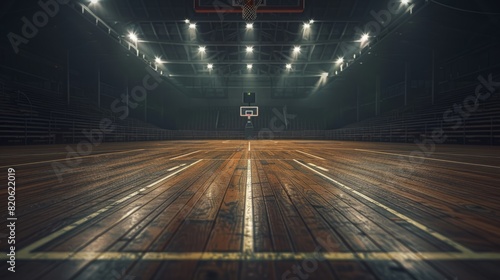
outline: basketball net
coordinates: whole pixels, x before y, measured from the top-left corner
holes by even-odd
[[[257,16],[257,10],[260,5],[261,5],[263,0],[239,0],[242,5],[242,18],[248,23],[254,22]]]

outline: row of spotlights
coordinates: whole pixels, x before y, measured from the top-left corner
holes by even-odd
[[[184,22],[187,24],[189,24],[189,28],[191,29],[195,29],[196,28],[196,24],[191,22],[189,19],[185,19]],[[309,22],[304,23],[304,28],[308,29],[308,28],[312,27],[311,26],[314,22],[315,21],[311,19]],[[246,29],[253,29],[253,23],[247,23],[246,25]],[[93,1],[97,1],[99,0],[95,0]]]
[[[132,41],[137,42],[138,38],[136,34],[131,32],[129,33],[129,37]],[[186,19],[184,23],[189,24],[189,28],[192,29],[196,28],[196,25],[194,23],[190,23],[190,19]],[[369,38],[369,34],[363,34],[360,40],[362,42],[366,42]],[[309,28],[311,24],[313,24],[315,20],[310,20],[309,22],[304,24],[304,28]],[[293,50],[295,54],[296,53],[300,53],[301,49],[300,46],[295,46]],[[344,57],[339,57],[336,61],[337,64],[343,64],[344,60]],[[246,52],[249,53],[253,52],[253,46],[246,46]],[[199,52],[204,53],[206,52],[206,47],[200,45]],[[247,23],[247,29],[253,29],[253,23]],[[162,63],[161,58],[156,57],[155,62],[158,64]],[[213,64],[208,64],[207,67],[209,70],[213,70]],[[290,70],[293,66],[290,64],[286,64],[286,69]],[[247,69],[252,69],[254,65],[250,64],[247,64]],[[402,3],[407,4],[409,3],[409,0],[402,0]],[[100,0],[90,0],[94,4]],[[323,73],[322,76],[327,77],[329,73]]]
[[[209,70],[213,70],[214,66],[213,64],[208,64],[207,67]],[[253,68],[253,64],[247,64],[247,69],[249,69],[249,70]],[[290,70],[292,67],[292,65],[290,64],[286,64],[286,69]],[[158,60],[157,61],[158,63]]]

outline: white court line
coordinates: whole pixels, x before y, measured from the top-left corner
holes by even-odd
[[[64,154],[68,154],[67,150],[66,152],[62,152],[46,153],[27,154],[15,154],[7,155],[9,154],[4,155],[0,155],[0,157],[7,157],[9,158],[16,157],[38,156],[47,155]],[[93,154],[96,155],[107,153],[119,152],[123,152],[125,150],[105,150],[103,151],[97,151]]]
[[[65,227],[39,240],[20,250],[18,254],[20,255],[27,254],[39,247],[68,232],[72,230],[78,226],[90,220],[120,204],[126,201],[139,194],[143,189],[147,189],[152,187],[168,179],[177,174],[198,163],[203,160],[199,160],[189,165],[170,174],[165,177],[154,182],[146,186],[140,190],[132,193],[91,214],[77,221],[72,224]]]
[[[465,154],[450,153],[436,152],[431,153],[434,155],[440,155],[459,156],[472,157],[487,158],[491,158],[500,159],[500,157],[496,156],[479,155]],[[403,150],[383,149],[380,149],[376,151],[383,152],[406,152]],[[364,149],[359,149],[362,150],[366,150]],[[356,150],[354,149],[353,149],[351,150]],[[327,149],[326,147],[325,149]]]
[[[361,149],[356,149],[354,150],[365,152],[382,154],[399,156],[417,158],[426,160],[430,160],[444,162],[459,164],[476,166],[493,168],[500,169],[500,166],[485,165],[481,164],[470,163],[455,161],[448,160],[438,159],[427,157],[423,157],[413,156],[401,154],[389,153],[376,151]]]
[[[16,259],[25,260],[82,260],[89,261],[98,260],[102,261],[125,260],[158,261],[185,261],[189,260],[202,261],[247,261],[251,260],[258,261],[308,260],[321,259],[333,261],[387,261],[465,261],[469,260],[484,261],[496,261],[500,260],[500,253],[496,252],[483,252],[463,253],[441,252],[420,252],[416,253],[402,252],[316,252],[312,253],[306,252],[261,252],[249,254],[238,252],[146,252],[34,252],[30,254],[16,255]],[[0,260],[8,260],[7,252],[1,252],[0,256]]]
[[[253,216],[252,193],[252,182],[251,178],[252,174],[251,169],[251,161],[249,158],[247,161],[247,174],[246,187],[245,202],[244,225],[243,248],[243,253],[253,253],[254,249],[254,239],[253,224],[253,220],[254,214]]]
[[[127,153],[137,151],[142,151],[146,149],[134,149],[136,150],[131,150],[118,152],[108,153],[101,153],[93,155],[84,156],[78,157],[72,157],[71,160],[78,159],[93,157],[97,157],[98,156],[116,154]],[[5,166],[0,166],[0,168],[14,167],[21,166],[33,165],[38,164],[52,162],[67,160],[66,158],[62,159],[59,159],[43,161],[27,163],[16,164],[12,164]]]
[[[463,154],[447,153],[434,153],[432,154],[443,155],[459,156],[472,157],[487,158],[491,158],[500,159],[500,157],[492,156],[479,155]]]
[[[171,160],[173,160],[187,156],[192,154],[200,152],[200,150],[199,150],[197,151],[196,151],[186,154],[175,157],[170,159]]]
[[[463,253],[473,253],[473,251],[435,231],[416,221],[379,202],[351,188],[331,178],[296,160],[293,160],[297,163],[303,166],[319,175],[328,180],[359,196],[372,203],[396,216],[401,219],[438,239],[459,251]]]
[[[172,171],[179,168],[183,166],[185,166],[185,164],[181,164],[181,165],[176,166],[169,169],[166,170],[168,171]]]
[[[323,160],[325,160],[325,159],[318,156],[313,155],[308,153],[297,150],[296,151],[298,152],[309,156]]]
[[[248,144],[248,151],[251,151],[251,146],[249,141]]]
[[[324,171],[328,172],[329,170],[325,168],[318,166],[312,163],[307,163],[310,165]]]

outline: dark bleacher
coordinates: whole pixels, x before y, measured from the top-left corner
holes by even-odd
[[[259,106],[259,116],[252,119],[255,130],[272,129],[275,131],[301,131],[324,130],[326,127],[325,120],[321,111],[316,109],[292,108],[287,108],[287,126],[284,126],[283,115],[283,107],[271,107]],[[228,107],[194,108],[187,108],[183,110],[184,114],[177,119],[178,128],[182,130],[215,131],[241,131],[245,126],[247,119],[239,116],[239,107],[235,106]]]
[[[462,104],[467,97],[474,94],[477,85],[472,84],[465,87],[441,93],[434,106],[429,105],[429,100],[417,103],[410,107],[406,107],[349,125],[339,129],[327,132],[327,139],[344,140],[367,141],[400,142],[412,142],[416,140],[431,139],[433,130],[442,129],[447,138],[446,143],[465,144],[487,144],[491,145],[500,144],[500,96],[497,92],[485,101],[479,101],[479,108],[464,119],[462,124],[454,129],[455,122],[446,122],[443,114],[448,110],[453,110],[454,104]],[[496,81],[500,78],[498,76],[492,79]],[[454,112],[451,116],[458,115]]]
[[[0,143],[5,144],[54,144],[77,143],[88,138],[84,132],[97,129],[102,119],[109,118],[116,127],[114,131],[104,135],[103,142],[192,139],[245,139],[244,130],[246,119],[239,116],[239,107],[220,107],[204,109],[192,109],[177,121],[179,129],[175,131],[162,129],[148,123],[129,117],[123,120],[116,117],[110,110],[96,107],[83,97],[72,96],[69,106],[64,96],[57,92],[11,83],[0,83]],[[271,107],[262,107],[258,118],[253,119],[255,127],[255,137],[259,139],[259,132],[264,130],[268,133],[261,135],[260,139],[325,139],[325,121],[320,121],[322,112],[300,111],[288,108],[288,114],[297,115],[289,118],[286,128]],[[277,118],[274,128],[271,124],[273,118]],[[281,112],[283,108],[275,108]]]
[[[159,128],[131,117],[121,120],[115,117],[110,110],[99,108],[89,103],[84,97],[72,97],[72,102],[68,105],[64,97],[55,92],[11,83],[0,83],[0,122],[0,141],[4,144],[27,144],[76,143],[87,138],[84,133],[93,129],[98,129],[102,119],[109,118],[117,128],[113,131],[105,134],[103,141],[124,141],[157,140],[168,136],[168,131]]]

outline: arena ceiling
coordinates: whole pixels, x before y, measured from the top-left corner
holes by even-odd
[[[49,42],[57,42],[62,38],[67,42],[65,46],[54,43],[45,49],[67,48],[82,44],[95,47],[87,53],[97,53],[97,48],[112,44],[121,44],[127,55],[137,57],[163,75],[170,85],[189,95],[199,96],[207,93],[213,97],[222,96],[227,89],[268,89],[287,98],[305,97],[316,91],[325,90],[337,81],[342,81],[355,69],[360,76],[364,68],[373,74],[391,61],[409,60],[422,61],[422,56],[429,57],[432,49],[456,54],[462,49],[473,48],[476,43],[498,40],[498,8],[488,0],[411,0],[407,1],[397,0],[378,1],[356,0],[306,0],[303,12],[272,13],[258,13],[250,30],[240,13],[227,12],[223,9],[233,9],[233,0],[198,0],[177,1],[155,0],[107,0],[91,1],[70,1],[70,7],[81,16],[70,13],[66,14],[72,24],[82,20],[86,23],[66,26],[61,22],[52,34],[45,33],[39,43],[31,43],[30,47],[42,47]],[[300,6],[301,0],[265,0],[269,9],[285,9]],[[5,30],[18,29],[20,15],[30,14],[21,8],[18,14],[11,14],[11,19],[4,14],[4,20],[13,23],[13,28],[6,26]],[[215,13],[200,13],[195,11],[196,1],[208,7],[217,9]],[[388,3],[395,3],[400,7],[397,13],[392,13],[388,19]],[[100,33],[110,37],[111,41],[103,41],[101,36],[95,37],[92,33]],[[80,31],[77,36],[72,33],[76,28]],[[12,4],[15,8],[18,2],[6,1]],[[369,64],[370,60],[379,62]]]
[[[211,89],[215,95],[223,89],[234,88],[272,89],[276,92],[288,92],[289,97],[301,97],[306,96],[325,85],[329,78],[338,75],[366,51],[385,34],[372,34],[378,31],[376,25],[371,33],[363,30],[365,25],[374,19],[370,17],[370,12],[387,9],[387,5],[381,5],[380,1],[343,0],[327,1],[306,1],[303,12],[278,12],[258,13],[250,28],[242,18],[242,14],[223,11],[220,7],[215,13],[200,13],[195,10],[195,1],[176,1],[143,0],[139,1],[102,1],[85,6],[100,19],[122,35],[124,41],[132,40],[141,53],[145,54],[151,64],[178,86],[190,92]],[[398,3],[402,18],[394,19],[387,26],[411,18],[410,13],[423,8],[424,4],[416,3],[402,4]],[[300,6],[301,0],[267,0],[266,6],[284,9]],[[202,0],[207,7],[214,6],[233,9],[233,0]],[[370,38],[365,42],[360,42],[364,33],[369,34]]]

